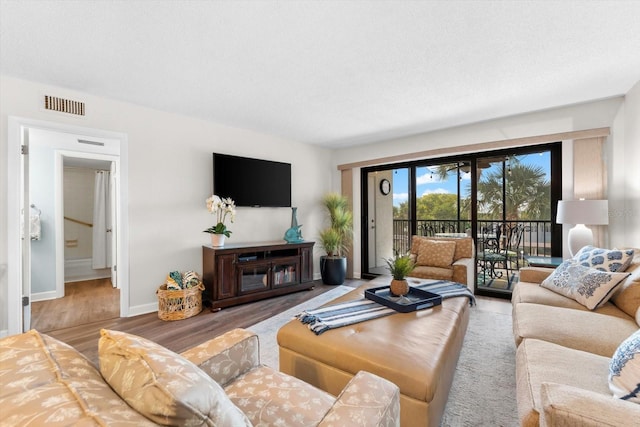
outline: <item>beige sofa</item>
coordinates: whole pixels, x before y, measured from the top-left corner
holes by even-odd
[[[474,283],[475,253],[474,241],[471,237],[454,238],[417,236],[413,235],[410,252],[410,256],[416,265],[410,276],[426,279],[447,280],[460,283],[468,286]]]
[[[0,425],[107,425],[111,426],[188,425],[230,426],[249,425],[361,426],[399,426],[399,390],[395,385],[377,376],[364,372],[358,373],[341,392],[337,398],[297,379],[259,364],[258,337],[250,331],[236,329],[178,355],[139,337],[115,331],[102,331],[100,342],[100,371],[75,349],[49,336],[33,331],[0,339]]]
[[[546,268],[527,267],[520,270],[520,280],[512,294],[513,314],[513,332],[517,347],[516,358],[516,371],[518,415],[522,426],[578,425],[583,426],[640,426],[640,405],[613,397],[608,385],[609,362],[621,342],[638,330],[640,323],[640,257],[636,249],[636,255],[630,267],[625,270],[632,274],[603,306],[592,311],[573,300],[538,285],[554,270]]]

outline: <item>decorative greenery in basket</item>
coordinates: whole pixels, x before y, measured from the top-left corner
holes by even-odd
[[[174,290],[187,289],[195,287],[202,287],[202,291],[204,288],[202,281],[197,273],[193,271],[188,271],[181,273],[178,271],[172,271],[167,275],[166,284],[168,290]]]
[[[406,280],[406,276],[412,272],[415,267],[415,263],[409,255],[400,255],[396,253],[394,258],[385,259],[388,269],[393,278],[390,285],[390,290],[393,295],[401,296],[406,295],[409,291],[409,286]]]
[[[156,293],[158,297],[158,317],[162,320],[179,320],[188,318],[194,316],[202,311],[202,292],[205,288],[200,276],[195,271],[189,271],[182,273],[178,271],[172,271],[167,276],[166,283],[160,286]]]
[[[415,262],[411,259],[410,255],[401,255],[397,254],[394,258],[385,259],[386,265],[387,263],[387,268],[395,280],[404,280],[407,275],[412,272],[415,267]]]

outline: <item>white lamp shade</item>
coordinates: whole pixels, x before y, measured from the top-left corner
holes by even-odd
[[[559,201],[558,205],[556,222],[560,224],[573,224],[576,226],[569,230],[568,239],[569,252],[573,257],[582,247],[593,244],[593,232],[584,224],[595,225],[604,225],[608,224],[608,200],[573,200],[571,201]]]
[[[577,224],[600,225],[604,225],[608,224],[608,200],[573,200],[567,201],[563,200],[558,202],[557,217],[556,222],[560,224]]]

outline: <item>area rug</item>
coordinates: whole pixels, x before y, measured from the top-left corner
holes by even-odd
[[[446,427],[484,426],[501,427],[518,426],[515,392],[515,347],[512,336],[510,315],[500,314],[482,309],[482,301],[478,301],[478,305],[472,308],[469,323],[441,426]],[[278,370],[278,348],[276,338],[277,330],[302,310],[315,308],[354,289],[346,286],[339,286],[332,290],[248,328],[259,335],[261,362]]]
[[[279,369],[278,347],[276,337],[278,329],[286,323],[294,318],[294,316],[304,310],[318,307],[332,300],[353,290],[355,288],[342,285],[307,301],[291,308],[272,317],[247,328],[255,333],[259,336],[260,354],[261,363],[277,370]]]

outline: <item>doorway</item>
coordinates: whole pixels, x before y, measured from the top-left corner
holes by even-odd
[[[368,198],[362,201],[363,222],[362,265],[363,277],[389,273],[372,262],[370,250],[386,243],[379,241],[378,229],[385,228],[392,230],[391,238],[384,238],[392,253],[408,253],[412,236],[473,237],[476,245],[476,271],[474,289],[477,294],[509,298],[514,285],[518,281],[519,269],[527,264],[528,256],[558,256],[561,251],[561,230],[555,223],[555,207],[561,192],[561,143],[554,143],[482,153],[473,153],[455,157],[423,160],[398,164],[375,166],[361,169],[362,196]],[[391,176],[393,181],[391,198],[393,205],[386,212],[393,212],[392,217],[385,219],[378,206],[379,197],[376,176]],[[374,223],[376,234],[370,229]]]
[[[85,153],[62,154],[62,168],[55,172],[63,174],[54,181],[61,184],[61,188],[56,188],[56,203],[62,203],[64,253],[62,266],[63,270],[63,282],[52,299],[50,295],[33,293],[34,288],[43,288],[42,283],[33,283],[41,279],[37,266],[42,263],[34,258],[35,249],[40,242],[32,240],[32,267],[31,271],[32,293],[31,327],[44,332],[120,317],[119,294],[112,268],[117,246],[113,244],[115,227],[112,197],[115,198],[111,173],[115,168],[115,163],[112,159],[87,158]],[[42,190],[38,188],[38,171],[31,167],[30,172],[32,214],[37,206],[34,201]],[[36,214],[43,215],[38,208]]]
[[[113,228],[114,253],[110,280],[120,288],[119,316],[128,316],[128,233],[126,209],[120,208],[127,206],[127,166],[126,135],[118,133],[19,118],[9,117],[9,144],[10,162],[18,166],[15,175],[9,174],[9,187],[19,191],[9,191],[8,236],[9,248],[16,248],[16,255],[9,261],[8,274],[9,282],[8,327],[9,333],[18,333],[31,327],[31,294],[37,299],[50,300],[64,296],[65,250],[66,240],[64,234],[65,227],[63,177],[64,158],[78,158],[110,165],[114,180],[113,205],[114,224],[119,226]],[[36,241],[29,237],[32,205],[40,211],[40,238]],[[35,176],[46,186],[52,186],[41,191],[45,198],[35,198],[40,189]],[[32,283],[32,271],[37,271],[45,280]],[[86,305],[98,304],[99,300],[88,298]],[[38,164],[38,158],[46,160]],[[34,168],[38,175],[31,174]],[[32,256],[37,252],[42,257]],[[25,227],[25,219],[29,227]]]

